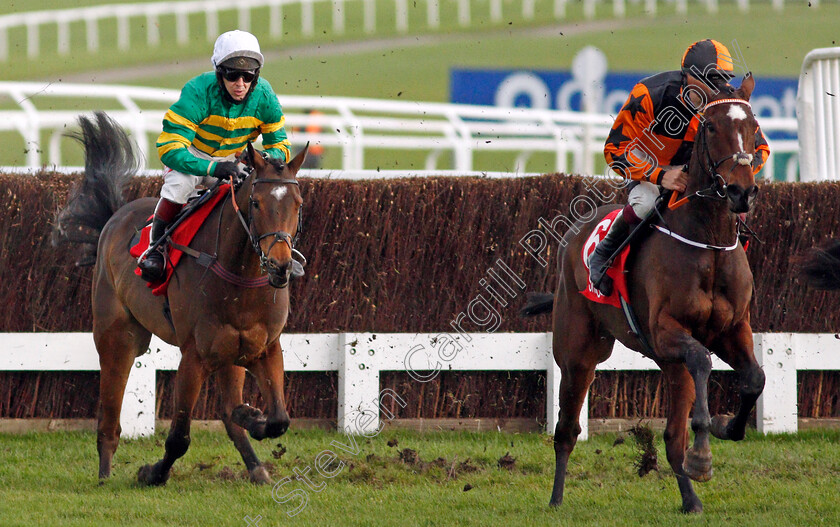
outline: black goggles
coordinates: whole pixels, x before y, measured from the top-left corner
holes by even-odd
[[[241,77],[245,83],[252,83],[256,76],[256,70],[240,70],[234,69],[220,68],[222,76],[224,79],[230,82],[235,82]]]

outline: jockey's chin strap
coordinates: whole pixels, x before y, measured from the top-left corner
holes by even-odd
[[[711,157],[704,123],[700,123],[698,134],[701,138],[701,142],[705,155],[705,163],[700,163],[704,173],[711,177],[713,183],[708,187],[677,200],[677,193],[673,193],[668,208],[675,209],[691,200],[698,198],[708,198],[720,200],[727,200],[727,186],[726,179],[719,172],[720,166],[727,161],[732,160],[733,162],[727,175],[731,174],[736,165],[750,166],[754,158],[753,154],[741,151],[715,160]],[[700,114],[701,116],[711,107],[722,104],[741,104],[751,108],[750,102],[736,98],[726,98],[710,102],[705,106]],[[687,173],[687,164],[684,169]]]

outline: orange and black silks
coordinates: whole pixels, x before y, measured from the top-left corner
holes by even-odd
[[[700,121],[696,111],[688,101],[684,102],[681,96],[684,85],[684,74],[680,71],[671,71],[658,74],[641,80],[633,89],[618,115],[607,139],[604,152],[606,161],[615,172],[632,180],[658,183],[665,170],[663,166],[678,166],[686,164],[689,160]],[[769,147],[761,130],[757,126],[755,136],[756,153],[752,165],[754,175],[761,169],[770,153]]]

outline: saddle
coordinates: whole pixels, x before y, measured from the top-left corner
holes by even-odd
[[[164,236],[169,243],[167,252],[165,278],[159,282],[147,282],[147,286],[152,289],[152,293],[157,296],[165,295],[171,278],[184,252],[179,246],[187,247],[201,226],[219,202],[223,200],[229,190],[230,184],[220,184],[187,204],[175,219],[172,226]],[[138,258],[148,249],[149,245],[152,217],[150,217],[145,224],[137,229],[137,233],[130,244],[129,252],[132,257]],[[135,274],[140,276],[141,272],[139,268],[135,268]]]
[[[628,292],[625,268],[631,245],[627,244],[613,260],[611,265],[606,274],[613,280],[613,292],[608,296],[603,295],[591,282],[588,277],[589,273],[588,260],[597,245],[606,235],[620,210],[618,209],[605,216],[595,227],[584,244],[580,255],[587,272],[587,288],[579,292],[585,297],[593,302],[605,304],[621,308],[621,299],[628,300],[629,296]]]

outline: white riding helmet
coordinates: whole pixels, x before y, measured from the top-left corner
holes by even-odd
[[[211,61],[215,69],[222,65],[232,69],[242,69],[252,70],[261,68],[264,63],[264,58],[261,52],[259,43],[256,37],[251,33],[239,30],[234,30],[221,34],[216,40]]]

